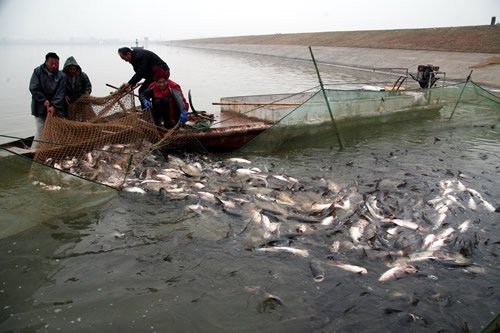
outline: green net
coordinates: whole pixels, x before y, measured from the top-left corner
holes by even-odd
[[[17,155],[6,150],[0,148],[0,186],[2,190],[0,194],[0,208],[2,212],[2,218],[0,222],[0,239],[19,233],[42,224],[50,224],[59,219],[68,219],[72,216],[78,216],[82,214],[87,214],[95,208],[100,206],[115,196],[117,192],[115,190],[44,165],[22,156]]]
[[[341,146],[343,133],[351,133],[356,130],[365,131],[379,124],[419,121],[425,119],[447,119],[454,113],[454,117],[470,117],[472,112],[491,112],[492,118],[498,120],[500,108],[500,98],[472,82],[428,89],[380,91],[327,89],[306,95],[275,96],[278,102],[258,108],[248,109],[252,103],[250,96],[245,102],[248,108],[237,111],[259,118],[274,121],[274,125],[240,149],[241,153],[269,153],[283,150],[327,144],[331,146]],[[328,101],[329,107],[326,102],[325,95]],[[288,101],[288,105],[282,101]]]

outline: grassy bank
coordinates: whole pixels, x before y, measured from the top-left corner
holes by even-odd
[[[500,53],[500,24],[492,26],[471,26],[416,29],[358,31],[304,33],[263,35],[242,36],[196,39],[188,40],[189,42],[206,43],[251,44],[293,45],[314,46],[340,47],[378,48],[440,51],[455,52],[489,53],[496,54]]]

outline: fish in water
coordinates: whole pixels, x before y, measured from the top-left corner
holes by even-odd
[[[280,252],[291,253],[291,254],[303,257],[308,257],[309,255],[309,251],[304,249],[300,249],[284,246],[278,246],[274,247],[264,247],[255,249],[258,251],[265,252]]]
[[[368,271],[366,268],[359,266],[348,264],[333,262],[328,262],[328,264],[334,267],[337,267],[346,271],[359,274],[364,275],[368,273]]]
[[[313,260],[309,263],[309,267],[311,271],[313,278],[314,281],[317,282],[321,282],[323,281],[325,276],[324,271],[319,261],[317,260]]]
[[[126,187],[122,190],[125,192],[132,193],[142,194],[146,194],[146,191],[139,187],[135,186],[133,187]]]
[[[232,163],[247,164],[251,164],[251,161],[241,158],[238,158],[234,157],[235,158],[230,158],[226,161],[228,161]]]
[[[269,310],[273,310],[278,306],[284,306],[285,304],[281,298],[266,291],[260,287],[256,286],[246,286],[244,289],[246,293],[253,296],[257,295],[262,297],[257,307],[259,312],[268,312]]]
[[[413,274],[418,272],[417,268],[411,265],[400,265],[402,266],[397,266],[390,269],[385,272],[380,276],[378,280],[381,282],[383,282],[391,280],[398,279],[406,275],[407,274]]]

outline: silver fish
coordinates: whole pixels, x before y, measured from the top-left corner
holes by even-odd
[[[251,164],[251,161],[241,158],[230,158],[227,161],[231,162],[232,163],[250,164]]]
[[[368,272],[366,268],[359,266],[347,264],[341,264],[331,263],[330,265],[334,267],[337,267],[349,272],[355,273],[363,275],[367,274]]]
[[[284,252],[303,257],[308,257],[309,255],[309,251],[304,249],[300,249],[284,246],[277,246],[275,247],[264,247],[256,249],[257,251],[266,252]]]
[[[418,271],[414,266],[410,265],[407,265],[403,266],[397,266],[390,269],[385,272],[380,276],[378,280],[382,282],[401,278],[407,274],[412,274],[418,272]]]
[[[313,277],[313,280],[316,282],[321,282],[323,281],[325,276],[323,268],[322,268],[320,263],[316,260],[312,260],[309,264],[310,269]]]

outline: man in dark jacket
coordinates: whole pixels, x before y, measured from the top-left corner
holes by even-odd
[[[118,51],[119,56],[125,61],[130,63],[133,67],[135,73],[129,81],[121,86],[120,89],[127,89],[131,86],[133,86],[138,83],[141,79],[145,80],[139,89],[139,95],[153,82],[153,67],[158,66],[164,70],[167,74],[167,80],[170,75],[170,70],[167,64],[156,54],[149,50],[134,48],[133,50],[127,47],[121,47]]]
[[[48,113],[55,114],[64,117],[65,115],[64,100],[66,84],[66,77],[64,73],[59,70],[59,58],[56,53],[51,52],[46,55],[44,64],[34,69],[30,82],[29,89],[32,95],[31,112],[36,121],[36,133],[32,148],[35,148],[39,139],[46,118]]]
[[[65,98],[68,105],[77,100],[80,96],[85,94],[89,95],[92,90],[92,86],[90,80],[86,74],[84,73],[74,57],[70,55],[65,62],[63,67],[63,71],[66,75],[67,80],[66,89],[66,94]]]

